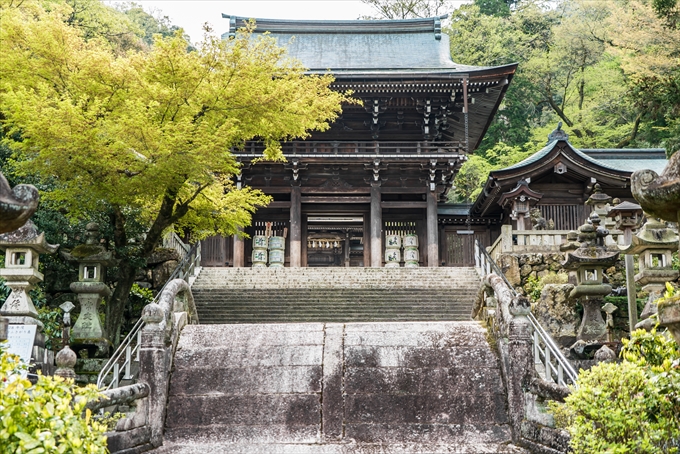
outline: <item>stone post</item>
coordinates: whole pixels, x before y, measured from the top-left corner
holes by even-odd
[[[169,354],[165,344],[165,334],[162,326],[166,321],[163,309],[155,302],[146,306],[141,316],[146,324],[142,331],[139,352],[139,382],[146,383],[149,387],[149,395],[147,400],[148,410],[147,420],[150,428],[150,443],[155,447],[162,446],[168,385],[168,366],[170,362]]]

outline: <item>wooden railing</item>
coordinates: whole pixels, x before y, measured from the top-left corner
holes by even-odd
[[[281,144],[284,155],[291,157],[303,155],[328,156],[338,155],[342,156],[373,155],[392,155],[396,156],[415,155],[464,154],[464,144],[457,141],[437,142],[423,141],[314,141],[298,141],[286,142]],[[241,156],[261,156],[265,148],[264,144],[257,142],[247,142],[243,149],[232,148],[232,153]]]

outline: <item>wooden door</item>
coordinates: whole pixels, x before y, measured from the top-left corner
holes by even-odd
[[[475,240],[478,240],[483,247],[489,246],[489,233],[487,229],[481,230],[445,229],[445,240],[444,244],[445,248],[443,260],[446,266],[455,267],[474,266],[475,262],[474,257],[474,248]]]
[[[210,267],[220,267],[234,265],[229,263],[232,244],[232,237],[226,238],[219,236],[214,236],[201,241],[201,266]]]

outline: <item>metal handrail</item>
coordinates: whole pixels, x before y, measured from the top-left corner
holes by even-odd
[[[105,390],[117,388],[121,379],[120,374],[120,369],[124,370],[123,380],[131,380],[135,378],[132,372],[132,365],[134,361],[139,361],[138,350],[140,343],[140,338],[142,330],[145,325],[141,317],[120,344],[109,360],[103,367],[100,372],[97,379],[97,387],[101,390]],[[186,256],[182,259],[152,302],[156,304],[166,286],[174,279],[183,279],[191,286],[197,270],[200,266],[201,256],[201,244],[197,241],[190,249]],[[105,385],[105,381],[110,374],[112,380]]]
[[[564,386],[571,384],[575,386],[577,378],[577,372],[562,352],[550,335],[542,326],[532,313],[529,313],[528,318],[533,330],[532,340],[533,340],[534,363],[541,368],[541,373],[546,381],[552,381]],[[477,269],[482,270],[482,274],[495,274],[502,278],[514,296],[518,296],[518,294],[500,268],[490,256],[486,250],[479,242],[479,240],[475,240],[475,264]]]

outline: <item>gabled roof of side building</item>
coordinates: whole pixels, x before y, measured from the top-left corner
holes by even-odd
[[[524,160],[507,168],[491,171],[483,189],[471,208],[471,215],[484,216],[498,210],[497,203],[502,193],[512,190],[519,180],[534,179],[555,172],[557,165],[563,166],[566,173],[582,181],[594,179],[612,186],[629,189],[631,175],[635,170],[651,169],[660,174],[668,162],[664,149],[659,148],[641,149],[577,149],[568,142],[568,137],[559,127],[549,137],[549,143],[543,148]]]

